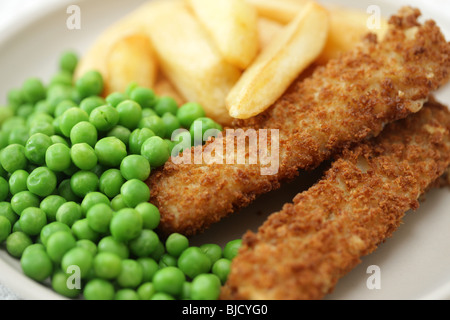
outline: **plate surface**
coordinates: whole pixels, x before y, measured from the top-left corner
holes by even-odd
[[[450,264],[450,192],[447,188],[430,191],[419,209],[407,213],[403,224],[398,231],[372,254],[362,259],[362,263],[341,280],[335,290],[327,299],[450,299],[450,274],[447,269]],[[98,34],[108,26],[146,1],[145,0],[109,1],[107,7],[104,0],[61,1],[56,5],[52,5],[22,16],[15,24],[0,32],[0,105],[6,101],[5,95],[9,89],[20,86],[27,77],[38,76],[46,82],[57,69],[56,62],[61,52],[67,49],[73,49],[82,54],[93,42]],[[302,173],[296,181],[285,185],[280,189],[255,201],[252,205],[220,222],[204,233],[191,239],[191,244],[216,243],[223,245],[228,241],[242,236],[248,229],[256,231],[258,227],[270,213],[280,210],[283,204],[291,201],[295,195],[311,186],[322,174],[324,166],[312,172]],[[371,5],[379,6],[381,14],[387,17],[394,13],[403,5],[411,5],[420,8],[424,18],[433,18],[442,29],[447,38],[450,39],[450,5],[444,0],[426,1],[414,0],[393,2],[377,0],[352,1],[348,0],[319,1],[319,2],[357,8],[365,11]],[[0,248],[0,282],[24,299],[63,299],[49,288],[33,281],[23,275],[18,261],[10,257],[3,248]],[[66,11],[68,6],[75,3],[81,8],[81,30],[68,30],[66,23],[69,15]],[[366,283],[371,274],[367,272],[368,266],[377,265],[381,272],[381,289],[368,289]],[[450,87],[448,84],[435,95],[445,104],[450,104]]]

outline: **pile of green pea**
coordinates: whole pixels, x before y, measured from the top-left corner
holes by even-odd
[[[151,191],[145,182],[153,169],[162,166],[169,158],[174,145],[182,140],[170,139],[175,130],[183,128],[192,132],[194,123],[201,120],[204,130],[212,128],[221,129],[220,125],[205,116],[203,108],[198,103],[189,103],[179,106],[173,98],[157,95],[150,89],[131,83],[125,92],[116,92],[102,98],[104,86],[102,76],[96,71],[89,71],[75,82],[73,74],[78,62],[78,56],[69,50],[60,56],[57,72],[45,86],[39,78],[28,78],[21,87],[8,91],[8,105],[0,108],[0,242],[10,255],[19,259],[24,274],[38,282],[49,283],[56,292],[69,298],[102,299],[141,299],[150,300],[173,299],[217,299],[230,270],[230,264],[240,245],[240,240],[229,241],[223,248],[216,244],[190,246],[189,239],[177,232],[163,239],[156,232],[161,218],[158,208],[149,202]]]

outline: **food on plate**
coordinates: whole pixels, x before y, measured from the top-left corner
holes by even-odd
[[[404,214],[410,209],[417,209],[419,205],[418,199],[444,172],[450,164],[450,113],[447,107],[431,101],[419,112],[403,120],[389,124],[379,137],[346,150],[337,158],[321,180],[308,190],[295,196],[293,203],[284,205],[281,211],[272,214],[256,233],[248,232],[243,238],[243,243],[237,257],[233,259],[230,275],[223,291],[222,299],[254,299],[258,300],[287,299],[320,299],[332,291],[338,280],[358,264],[361,257],[372,252],[400,226]]]
[[[257,24],[258,16],[256,10],[250,5],[243,0],[218,0],[214,1],[206,0],[185,0],[200,22],[208,32],[222,55],[227,62],[241,69],[246,69],[254,59],[259,50],[258,31]]]
[[[296,16],[298,12],[302,10],[311,0],[246,0],[246,2],[253,6],[257,9],[259,15],[268,19],[276,21],[283,24],[287,24]]]
[[[380,133],[386,123],[402,118],[421,109],[431,92],[447,82],[450,72],[450,46],[434,22],[428,21],[421,25],[416,21],[420,14],[419,10],[406,7],[390,19],[390,27],[383,41],[377,42],[376,37],[370,35],[358,46],[338,59],[332,60],[324,67],[319,67],[312,76],[297,82],[271,107],[263,113],[251,119],[238,121],[235,126],[243,129],[242,136],[247,128],[255,130],[258,138],[258,129],[279,130],[279,140],[274,147],[274,156],[279,146],[279,159],[274,158],[273,164],[280,163],[276,174],[261,175],[261,170],[269,167],[270,163],[250,163],[247,155],[245,165],[233,162],[189,164],[175,163],[176,157],[168,161],[163,168],[154,172],[148,181],[152,191],[151,202],[158,206],[161,213],[160,230],[168,233],[175,232],[191,235],[199,232],[233,212],[249,204],[258,196],[278,188],[282,182],[298,176],[298,170],[314,168],[342,147]],[[213,149],[217,146],[237,143],[234,135],[225,135],[205,144],[205,148]],[[188,158],[200,152],[202,147],[196,147],[182,153]],[[231,158],[237,157],[236,148]]]
[[[259,114],[272,105],[287,89],[292,83],[321,53],[326,42],[329,27],[328,20],[328,13],[322,6],[310,1],[289,24],[276,34],[270,43],[264,48],[260,54],[244,72],[226,97],[226,105],[232,118],[246,119]]]

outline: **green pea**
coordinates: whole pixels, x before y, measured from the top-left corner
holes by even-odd
[[[81,143],[85,143],[92,147],[94,147],[96,142],[97,142],[98,135],[96,127],[91,123],[86,121],[82,121],[82,122],[77,123],[72,129],[70,133],[70,138],[72,145],[78,144]]]
[[[119,114],[119,124],[131,130],[133,130],[137,127],[142,116],[142,109],[140,104],[134,101],[130,100],[126,100],[119,103],[116,108]]]
[[[28,165],[28,161],[25,155],[25,147],[22,145],[16,144],[12,144],[0,151],[0,161],[1,165],[7,172],[12,173],[17,170],[26,169],[27,165]]]
[[[155,136],[154,132],[148,128],[144,128],[140,129],[135,129],[131,134],[129,138],[129,147],[130,153],[135,154],[141,154],[141,152],[142,144],[149,138]]]
[[[28,190],[27,187],[27,181],[29,174],[27,171],[23,170],[16,170],[9,178],[8,184],[9,186],[9,192],[13,195],[17,194],[19,192]]]
[[[126,288],[117,290],[115,295],[114,300],[140,300],[138,293],[134,290],[129,288]]]
[[[40,208],[30,207],[23,210],[19,219],[20,227],[22,231],[31,236],[34,236],[39,234],[44,226],[47,224],[47,219],[45,214]]]
[[[168,146],[162,138],[156,136],[148,139],[144,142],[141,148],[141,155],[145,157],[149,162],[152,168],[156,168],[162,166],[169,159],[170,155],[170,151]]]
[[[156,102],[157,98],[155,94],[151,89],[137,86],[129,94],[130,99],[133,100],[138,103],[143,108],[149,108],[153,107]]]
[[[0,244],[4,242],[8,237],[11,234],[12,228],[11,222],[5,217],[4,216],[0,216]]]
[[[175,115],[177,114],[178,109],[178,105],[175,99],[169,96],[162,96],[164,97],[159,97],[154,108],[154,109],[159,116],[163,116],[165,113],[169,113]]]
[[[8,142],[10,145],[14,144],[18,144],[22,146],[26,146],[25,145],[28,140],[30,136],[29,133],[29,129],[26,127],[17,127],[12,130],[9,135]]]
[[[107,131],[111,129],[118,124],[119,120],[119,114],[117,110],[113,107],[109,105],[104,105],[96,108],[92,110],[89,116],[89,122],[95,126],[98,131]]]
[[[204,244],[200,246],[200,248],[210,259],[213,264],[222,257],[222,249],[219,245],[215,244]]]
[[[65,253],[61,261],[61,266],[64,271],[69,271],[73,266],[77,266],[79,269],[81,279],[85,279],[89,274],[93,265],[93,256],[90,251],[80,247],[75,246]]]
[[[147,180],[150,174],[151,169],[149,161],[144,157],[140,155],[129,155],[122,160],[120,167],[120,171],[123,177],[128,180],[137,179],[143,181]]]
[[[176,299],[172,296],[168,294],[161,292],[157,292],[152,296],[151,300],[174,300]]]
[[[76,53],[72,51],[66,51],[60,56],[59,61],[59,66],[60,70],[63,70],[72,73],[74,72],[78,63],[78,57]]]
[[[135,239],[130,240],[129,245],[130,251],[137,257],[147,257],[156,249],[159,242],[159,237],[154,231],[145,229],[141,231],[138,237],[134,238]]]
[[[143,300],[150,300],[152,297],[156,292],[153,283],[149,282],[148,282],[141,284],[137,289],[137,293],[140,299]]]
[[[193,300],[215,300],[219,299],[221,287],[221,283],[219,279],[216,275],[212,274],[200,274],[194,278],[191,284],[191,290],[190,295]]]
[[[84,110],[89,116],[94,109],[103,105],[105,105],[106,101],[102,97],[98,96],[93,96],[85,98],[80,102],[80,109]]]
[[[44,226],[41,230],[40,235],[40,239],[43,245],[47,247],[47,242],[50,236],[55,233],[59,231],[64,231],[68,233],[72,232],[68,225],[65,224],[61,222],[55,221]]]
[[[56,85],[72,86],[72,73],[65,70],[60,70],[52,76],[49,82],[49,87]]]
[[[162,258],[165,253],[165,249],[164,245],[162,241],[159,241],[159,242],[156,249],[151,253],[150,258],[152,258],[157,261],[158,261]]]
[[[72,176],[70,180],[70,184],[71,188],[75,194],[79,197],[85,197],[88,193],[93,192],[98,190],[99,180],[96,174],[90,171],[78,171]]]
[[[191,138],[194,145],[200,145],[204,142],[208,141],[209,138],[213,136],[217,136],[221,128],[216,122],[209,118],[203,117],[197,119],[191,124],[190,129]]]
[[[99,163],[106,166],[112,167],[116,167],[120,166],[121,161],[127,156],[127,152],[126,145],[122,141],[115,137],[107,137],[98,141],[95,146],[95,151],[97,155]]]
[[[61,101],[56,105],[54,113],[54,118],[57,119],[61,119],[61,116],[68,110],[72,108],[77,108],[77,104],[71,99],[69,98]]]
[[[110,202],[107,196],[99,192],[91,192],[86,195],[81,203],[81,208],[84,215],[86,215],[90,208],[98,204],[103,204],[107,206],[101,208],[107,210],[109,209],[106,209],[110,207]]]
[[[116,196],[120,193],[120,189],[123,184],[125,181],[119,169],[109,169],[104,172],[101,176],[99,182],[99,187],[100,191],[110,198],[114,198]]]
[[[196,277],[196,276],[200,274],[209,272],[211,268],[211,261],[206,254],[202,252],[200,248],[196,247],[190,247],[182,252],[178,260],[178,266],[188,277],[192,279]]]
[[[135,288],[142,283],[143,275],[143,269],[141,265],[135,260],[130,259],[126,259],[121,261],[121,271],[116,280],[119,286],[123,288]]]
[[[8,219],[12,225],[18,220],[19,216],[13,210],[10,202],[0,202],[0,216],[2,216]]]
[[[48,148],[52,143],[50,137],[44,134],[40,133],[36,133],[31,136],[28,140],[25,145],[25,155],[30,162],[39,165],[45,164],[45,155]]]
[[[61,182],[58,187],[58,194],[62,197],[67,201],[79,201],[80,199],[73,191],[70,184],[71,184],[71,179],[66,179],[62,181]]]
[[[145,128],[147,128],[151,130],[158,136],[162,138],[166,137],[166,130],[167,132],[166,126],[163,120],[158,116],[147,116],[149,117],[142,118],[139,122],[138,126],[140,129]]]
[[[128,259],[129,255],[129,250],[126,244],[122,242],[115,239],[114,237],[110,236],[106,236],[99,241],[98,246],[98,251],[101,252],[106,252],[113,253],[120,257],[122,259]]]
[[[45,160],[46,166],[51,170],[57,172],[62,172],[66,170],[71,166],[72,162],[71,158],[70,149],[66,144],[60,143],[56,143],[48,147],[46,151]]]
[[[159,268],[158,263],[153,259],[148,257],[144,257],[142,258],[138,258],[137,260],[141,265],[143,269],[143,282],[151,282],[153,278],[154,275]]]
[[[11,199],[11,204],[12,208],[16,214],[21,215],[24,209],[28,208],[29,207],[39,207],[40,202],[39,197],[29,191],[21,191],[14,195]]]
[[[131,136],[131,131],[127,128],[123,126],[119,125],[116,125],[115,127],[110,130],[107,134],[107,137],[115,137],[122,141],[127,147],[129,143],[130,134]]]
[[[97,156],[93,148],[89,144],[85,143],[80,143],[72,145],[71,152],[71,157],[72,161],[79,169],[84,170],[92,170],[97,164]]]
[[[160,213],[158,208],[154,205],[148,202],[144,202],[139,204],[135,207],[135,210],[141,215],[143,222],[143,228],[148,229],[152,230],[157,228],[160,222]]]
[[[52,273],[53,269],[53,265],[52,261],[46,251],[42,250],[32,250],[22,256],[20,261],[22,269],[25,275],[39,282],[41,282],[48,278]]]
[[[187,237],[181,234],[177,233],[173,233],[171,234],[170,234],[165,243],[166,249],[168,253],[175,257],[179,257],[183,251],[189,247],[189,241]]]
[[[90,120],[89,119],[89,115],[83,110],[79,108],[74,107],[67,110],[62,114],[60,120],[59,125],[60,129],[64,136],[69,137],[72,129],[77,123]]]
[[[177,117],[171,113],[165,113],[161,118],[164,123],[166,127],[166,131],[165,138],[166,138],[170,139],[175,131],[178,129],[180,129],[181,125]]]
[[[30,78],[26,80],[25,81],[22,86],[22,94],[25,101],[32,103],[36,103],[37,101],[45,99],[46,95],[46,90],[43,84],[40,79],[36,78]]]
[[[95,272],[96,276],[102,279],[107,279],[109,280],[117,278],[120,274],[122,269],[122,261],[120,257],[113,253],[107,252],[99,252],[94,258],[93,265]]]
[[[113,300],[115,295],[115,290],[113,285],[111,282],[101,279],[93,279],[86,283],[83,291],[83,295],[86,300]]]
[[[19,88],[15,88],[10,90],[9,90],[7,94],[7,100],[9,105],[13,106],[17,106],[21,105],[24,101],[25,98],[24,97],[21,89]]]
[[[22,255],[25,249],[33,243],[31,239],[28,235],[21,231],[12,231],[14,232],[10,234],[6,240],[6,248],[9,254],[14,257],[19,259]]]
[[[36,122],[31,125],[28,133],[31,136],[35,134],[40,133],[45,135],[49,137],[55,134],[55,130],[53,125],[53,121],[52,123],[44,122]]]
[[[242,240],[241,239],[237,239],[235,240],[229,241],[225,246],[223,252],[223,257],[229,260],[231,260],[238,254],[239,248],[240,248],[242,244]]]
[[[116,240],[121,241],[128,241],[138,237],[141,232],[143,223],[142,218],[136,210],[128,208],[126,208],[118,211],[113,217],[111,221],[110,227],[110,231],[112,235]]]
[[[71,232],[63,231],[56,231],[49,236],[46,243],[46,250],[51,260],[57,263],[61,262],[64,254],[76,246],[76,240],[74,236],[73,236]]]
[[[96,70],[92,70],[85,73],[75,82],[75,86],[81,97],[84,98],[91,96],[96,96],[101,94],[103,90],[104,86],[103,79],[102,75]]]
[[[6,200],[10,192],[9,183],[2,177],[0,177],[0,201],[2,201]]]
[[[159,267],[160,269],[165,268],[170,266],[175,267],[177,266],[177,258],[167,253],[164,253],[161,257],[159,261]]]
[[[89,252],[93,257],[98,253],[97,245],[92,241],[87,239],[82,239],[77,241],[77,247],[83,248]]]
[[[117,107],[120,103],[126,100],[127,100],[128,96],[124,93],[120,92],[113,92],[106,97],[106,102],[113,107]]]
[[[231,261],[227,259],[223,258],[222,258],[220,259],[219,259],[213,264],[212,269],[213,274],[215,274],[220,280],[223,285],[226,281],[230,272],[231,266]]]
[[[106,233],[109,229],[109,225],[113,216],[113,211],[108,204],[101,203],[97,203],[88,209],[86,217],[90,228],[97,232]]]
[[[46,167],[38,167],[31,172],[28,177],[27,182],[27,186],[28,190],[37,195],[41,197],[45,197],[51,194],[55,191],[57,184],[57,179],[55,173]]]
[[[185,276],[181,270],[175,267],[167,267],[162,269],[161,269],[156,272],[153,278],[153,284],[156,291],[168,294],[174,296],[181,294],[183,286],[183,284],[186,280]]]
[[[75,223],[72,226],[72,231],[78,240],[83,240],[81,239],[89,240],[95,242],[97,242],[100,236],[99,233],[90,228],[88,222],[86,218],[73,222]]]
[[[58,221],[67,225],[70,227],[78,220],[82,217],[82,212],[81,207],[77,202],[71,201],[70,201],[63,203],[58,209],[56,215],[56,221]]]
[[[148,202],[150,198],[150,192],[149,188],[146,183],[140,180],[136,179],[131,179],[124,183],[121,188],[121,194],[126,205],[131,208],[135,208],[139,204],[144,202]]]
[[[71,280],[68,278],[72,276],[60,270],[59,270],[55,272],[54,272],[52,276],[51,285],[54,291],[62,295],[63,296],[70,298],[75,298],[79,296],[81,292],[81,288],[77,288],[77,286],[76,285],[68,287],[68,282]]]
[[[49,195],[42,200],[40,204],[40,208],[45,212],[48,221],[55,221],[56,219],[56,214],[61,205],[67,202],[62,196],[56,195]]]
[[[206,114],[203,108],[200,104],[192,102],[188,102],[180,107],[178,110],[176,115],[181,125],[185,128],[190,128],[193,122],[197,119],[206,116]]]
[[[158,115],[153,109],[147,108],[142,110],[142,118],[144,118],[152,116],[156,116]]]

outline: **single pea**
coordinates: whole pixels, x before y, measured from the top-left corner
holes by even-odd
[[[122,259],[114,253],[106,252],[99,252],[94,258],[93,264],[96,276],[100,278],[109,280],[117,278],[120,274],[122,269]]]
[[[232,240],[227,243],[224,248],[223,253],[223,257],[229,260],[231,260],[238,254],[239,248],[240,248],[242,244],[242,240],[240,239],[235,239],[237,240]]]
[[[101,279],[96,279],[89,280],[86,284],[83,291],[83,295],[86,300],[113,300],[115,296],[115,291],[114,286],[111,282]]]
[[[28,177],[27,182],[27,186],[28,190],[37,195],[41,197],[45,197],[53,193],[57,186],[57,178],[54,172],[46,167],[38,167],[31,172]]]
[[[222,249],[219,245],[215,244],[204,244],[200,246],[200,248],[210,259],[212,264],[213,264],[222,257]]]
[[[112,236],[106,236],[99,241],[98,246],[98,251],[101,252],[106,252],[113,253],[120,257],[122,259],[128,259],[129,257],[129,250],[126,244],[122,242],[117,240]]]
[[[47,246],[47,242],[50,236],[55,233],[59,231],[63,231],[68,233],[72,232],[69,226],[63,223],[56,221],[55,221],[46,225],[41,229],[40,236],[40,240],[44,246]]]
[[[20,258],[25,249],[33,243],[31,239],[28,235],[21,231],[16,231],[12,233],[11,233],[6,240],[6,246],[7,252],[11,255],[16,258]]]
[[[121,163],[120,167],[120,171],[123,177],[128,180],[137,179],[143,181],[147,180],[150,174],[151,169],[150,168],[150,164],[148,160],[144,157],[140,155],[129,155],[124,158]]]
[[[40,208],[44,211],[47,217],[47,220],[51,222],[56,220],[56,215],[57,211],[61,205],[67,202],[62,196],[56,195],[49,195],[42,200],[40,204]]]
[[[155,250],[151,253],[150,258],[154,259],[155,261],[159,261],[163,256],[165,253],[165,247],[162,241],[160,240]]]
[[[9,182],[8,180],[9,188],[9,192],[13,195],[17,194],[19,192],[28,190],[27,187],[27,181],[29,174],[27,171],[23,170],[16,170],[9,178]]]
[[[160,222],[160,213],[158,208],[154,205],[148,202],[144,202],[139,204],[135,207],[135,210],[141,215],[143,222],[143,228],[152,230],[157,228]]]
[[[64,203],[58,208],[56,215],[56,221],[58,221],[67,225],[70,227],[78,220],[82,218],[82,213],[81,206],[76,202],[72,201],[68,201]]]
[[[100,203],[110,207],[110,202],[107,196],[100,192],[89,192],[84,198],[81,203],[81,208],[84,216],[87,216],[86,215],[90,208]]]
[[[47,224],[47,219],[45,214],[40,208],[30,207],[23,210],[19,219],[20,227],[22,231],[31,236],[34,236],[39,234],[44,226]]]
[[[69,285],[71,278],[72,274],[64,272],[62,270],[58,270],[54,272],[52,276],[51,285],[54,291],[62,295],[63,296],[70,298],[75,298],[79,296],[81,292],[81,288],[77,288],[77,286],[75,285]]]
[[[40,133],[45,135],[49,137],[55,134],[55,130],[53,124],[53,122],[49,123],[50,122],[34,122],[30,127],[28,132],[30,137],[35,134]]]
[[[73,76],[71,72],[64,70],[60,70],[54,74],[50,79],[49,83],[49,87],[51,87],[55,85],[61,85],[72,86],[72,80]]]
[[[60,143],[56,143],[48,147],[46,151],[45,160],[46,166],[51,170],[57,172],[62,172],[66,170],[71,166],[72,162],[70,152],[70,148],[66,144]]]
[[[64,70],[68,72],[73,73],[78,63],[78,57],[76,53],[72,51],[66,51],[61,54],[61,55],[59,59],[59,66],[60,70]]]
[[[52,143],[50,137],[41,133],[37,133],[30,136],[25,145],[25,155],[30,162],[39,165],[45,164],[45,155],[48,148]]]
[[[79,107],[83,110],[89,115],[90,115],[92,111],[96,108],[106,104],[106,100],[99,96],[92,96],[90,97],[84,98],[80,103]]]
[[[92,147],[94,147],[96,142],[97,142],[98,135],[96,127],[91,123],[86,121],[82,121],[82,122],[77,123],[72,129],[70,133],[70,140],[73,146],[74,145],[80,143],[85,143]]]
[[[46,243],[46,249],[48,254],[52,261],[57,262],[55,263],[60,263],[62,259],[66,252],[67,252],[76,246],[76,240],[74,236],[73,236],[71,232],[63,231],[56,231],[49,236]]]
[[[8,173],[12,173],[17,170],[26,169],[28,164],[28,160],[25,155],[25,147],[22,145],[16,144],[12,144],[0,151],[0,161],[1,165]]]
[[[107,131],[111,129],[118,124],[119,120],[119,114],[117,110],[113,107],[109,105],[102,105],[92,110],[89,116],[89,121],[95,126],[98,131]]]
[[[0,201],[5,201],[7,198],[10,192],[9,183],[7,180],[2,177],[0,177]]]
[[[95,151],[97,155],[99,163],[105,166],[114,167],[119,167],[121,162],[127,155],[127,151],[126,146],[122,141],[115,137],[105,137],[98,141],[95,146]]]
[[[65,253],[61,261],[61,267],[65,272],[69,272],[74,266],[78,267],[78,271],[80,272],[80,276],[83,280],[88,276],[93,265],[93,260],[94,260],[93,256],[90,251],[80,247],[75,246]]]
[[[180,107],[177,112],[177,118],[179,119],[180,123],[183,127],[188,129],[196,119],[207,116],[203,108],[200,104],[193,102],[188,102]]]
[[[97,70],[92,70],[85,73],[75,82],[75,86],[81,97],[84,98],[91,96],[96,96],[101,94],[104,86],[103,81],[103,77]]]
[[[113,211],[109,205],[104,203],[97,203],[88,209],[86,217],[90,228],[97,232],[104,233],[108,231],[111,220],[113,216]]]
[[[130,96],[132,91],[140,86],[139,85],[136,81],[131,81],[127,86],[125,90],[125,94],[128,98]]]
[[[158,263],[153,259],[148,257],[144,257],[142,258],[138,258],[137,260],[141,265],[143,269],[143,282],[151,282],[153,278],[154,275],[159,268]]]
[[[221,283],[219,279],[216,275],[212,274],[200,274],[194,278],[191,284],[191,291],[190,295],[193,300],[216,300],[219,298],[221,289]]]
[[[118,104],[116,108],[119,114],[119,124],[133,131],[138,125],[141,119],[142,115],[142,108],[140,104],[132,100],[125,100]]]
[[[89,252],[93,257],[98,253],[97,245],[92,241],[87,239],[82,239],[77,241],[77,247],[83,248]]]
[[[77,105],[72,99],[68,98],[61,101],[56,105],[54,113],[54,118],[57,119],[61,119],[61,116],[68,110],[72,108],[76,108],[78,107]]]
[[[176,299],[172,296],[166,293],[161,292],[157,292],[152,296],[151,300],[174,300]]]
[[[157,292],[161,292],[166,293],[173,296],[177,296],[182,292],[183,284],[186,280],[185,276],[181,270],[175,267],[167,267],[157,271],[153,277],[153,281],[154,287]]]
[[[42,123],[52,123],[54,119],[52,115],[45,113],[37,111],[35,106],[35,110],[26,120],[26,124],[29,128],[30,127],[35,124]],[[45,100],[38,103],[39,104],[45,103]]]
[[[170,139],[171,139],[173,132],[174,132],[181,127],[181,125],[177,117],[171,113],[165,113],[161,118],[165,125],[166,129],[166,133],[164,137]]]
[[[0,216],[2,216],[6,218],[10,221],[11,225],[15,225],[13,224],[18,220],[19,216],[13,210],[10,202],[0,202]]]
[[[8,237],[11,234],[12,228],[11,222],[5,217],[4,216],[0,216],[0,244],[4,242]]]
[[[39,282],[41,282],[48,278],[52,273],[53,269],[53,265],[52,261],[46,251],[42,250],[32,250],[22,256],[20,261],[22,269],[25,275]]]
[[[88,144],[84,143],[73,144],[71,150],[71,157],[72,161],[79,169],[84,170],[92,170],[97,164],[98,159],[96,154],[93,148]]]
[[[231,261],[227,259],[223,258],[221,258],[214,263],[212,267],[212,273],[216,275],[220,280],[223,285],[226,281],[230,272],[231,266]]]
[[[111,206],[114,211],[119,211],[120,209],[127,208],[126,204],[124,203],[123,198],[121,194],[117,194],[111,201]]]
[[[138,103],[143,108],[152,108],[156,102],[157,98],[153,90],[152,90],[148,88],[141,87],[137,86],[139,87],[135,87],[130,93],[129,96],[131,100],[133,100]]]
[[[153,109],[147,108],[142,110],[142,118],[144,118],[152,116],[156,116],[158,115]]]
[[[65,199],[67,201],[72,201],[76,202],[81,200],[80,199],[73,191],[70,184],[71,182],[71,180],[70,179],[66,179],[62,181],[61,182],[58,187],[58,195],[59,195]]]
[[[110,227],[110,231],[112,235],[116,240],[121,241],[128,241],[136,238],[141,234],[143,222],[141,217],[137,211],[133,209],[129,208],[125,208],[118,211],[113,217],[111,221]]]
[[[75,107],[67,110],[61,115],[60,121],[59,123],[60,129],[64,136],[69,137],[72,129],[77,123],[90,120],[89,119],[89,115],[83,110],[79,108]]]
[[[137,293],[139,297],[140,300],[150,300],[152,297],[156,292],[153,283],[149,282],[144,282],[146,283],[142,283],[137,289]]]
[[[141,151],[141,155],[145,157],[149,162],[152,168],[156,168],[162,166],[169,159],[170,155],[170,151],[168,146],[161,137],[156,136],[148,139],[142,144]]]
[[[194,145],[200,145],[207,141],[210,137],[214,136],[217,137],[220,132],[219,128],[221,128],[216,122],[209,118],[205,117],[202,117],[197,119],[191,124],[190,128],[190,132],[193,144]]]
[[[170,113],[174,115],[176,115],[178,110],[178,105],[175,99],[169,96],[164,96],[158,98],[156,103],[154,107],[154,109],[159,116],[163,116],[166,113]]]
[[[139,204],[144,202],[148,202],[150,198],[150,192],[149,188],[146,183],[140,180],[136,179],[131,179],[124,183],[121,188],[121,194],[126,205],[131,208],[135,208]]]
[[[110,93],[105,99],[107,104],[111,105],[112,107],[116,107],[122,102],[128,99],[128,97],[125,93],[119,92],[112,92],[114,93]]]
[[[70,86],[62,84],[56,84],[58,85],[54,85],[47,90],[47,99],[46,99],[50,106],[51,110],[54,110],[53,115],[54,113],[55,118],[62,114],[56,111],[57,106],[63,101],[70,101],[70,100],[72,96],[73,88]]]
[[[21,215],[24,209],[28,208],[29,207],[39,207],[40,201],[39,197],[29,191],[21,191],[14,195],[11,199],[11,204],[12,208],[16,214]]]
[[[191,282],[189,282],[185,281],[183,285],[182,291],[179,297],[180,300],[190,300],[191,290]]]
[[[165,244],[167,252],[173,256],[178,257],[180,256],[183,251],[189,247],[189,241],[187,237],[181,234],[177,233],[173,233],[169,235],[169,236],[166,240]]]
[[[162,138],[166,137],[166,132],[167,130],[164,121],[158,116],[147,116],[149,117],[142,118],[139,122],[138,126],[140,129],[145,128],[147,128],[151,130],[158,136]]]
[[[114,300],[140,300],[138,293],[134,290],[129,288],[125,288],[117,290],[115,295]]]
[[[178,266],[188,277],[192,279],[196,277],[196,276],[200,274],[209,272],[211,268],[211,261],[207,255],[201,251],[201,249],[197,247],[189,247],[181,253],[178,259]]]
[[[131,136],[131,131],[127,128],[123,126],[119,125],[117,125],[109,131],[106,136],[109,137],[115,137],[122,141],[127,147],[129,143],[130,134]]]
[[[86,218],[75,221],[71,228],[73,233],[79,241],[80,240],[89,240],[95,242],[97,242],[100,237],[100,234],[91,228],[89,226],[88,222]]]
[[[167,253],[164,253],[161,257],[159,261],[159,267],[160,269],[165,268],[170,266],[172,267],[176,267],[177,265],[177,258]]]
[[[147,257],[156,249],[159,242],[159,238],[157,234],[153,231],[144,229],[137,237],[131,240],[128,245],[132,254],[137,257]]]
[[[22,93],[24,100],[33,104],[40,100],[41,100],[45,99],[46,95],[46,90],[41,80],[37,78],[30,78],[26,80],[25,81],[22,86]]]
[[[26,122],[24,118],[16,116],[14,116],[5,120],[2,125],[2,131],[8,134],[9,135],[14,128],[20,127],[24,127],[26,126]]]
[[[148,128],[143,128],[141,129],[136,129],[130,134],[129,141],[129,149],[131,154],[141,154],[141,152],[142,144],[149,138],[155,136],[154,132]]]
[[[120,193],[120,189],[125,181],[119,169],[107,169],[101,176],[99,180],[99,187],[100,191],[110,198],[114,198],[116,196]]]
[[[75,194],[79,197],[84,197],[90,192],[98,191],[99,179],[96,174],[90,171],[78,171],[72,176],[70,180],[70,184],[71,188]]]
[[[24,147],[30,136],[29,133],[29,129],[26,127],[19,127],[12,129],[9,135],[8,141],[9,145],[18,144]]]
[[[9,143],[8,138],[9,140],[9,135],[8,133],[4,131],[0,131],[0,150],[1,150],[9,145]]]
[[[69,144],[67,140],[63,137],[59,135],[55,135],[57,134],[50,136],[52,143],[52,145],[59,143],[66,145],[64,146],[69,146]]]
[[[119,286],[123,288],[135,288],[139,286],[142,282],[143,278],[143,269],[141,265],[135,260],[130,259],[126,259],[121,261],[121,271],[116,280]]]

